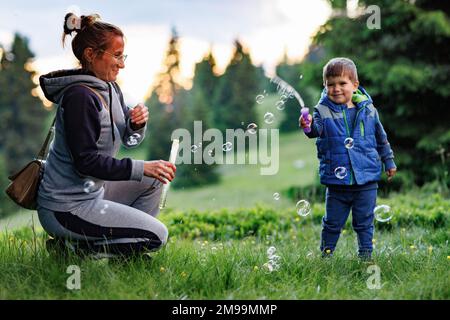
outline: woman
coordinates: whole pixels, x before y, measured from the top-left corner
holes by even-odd
[[[125,105],[120,88],[115,82],[120,69],[125,68],[124,35],[120,29],[110,24],[99,21],[99,15],[93,15],[77,17],[70,13],[65,16],[64,24],[63,45],[66,35],[76,33],[72,41],[72,51],[81,64],[81,69],[56,71],[40,77],[40,84],[47,99],[58,104],[54,139],[49,150],[43,178],[38,193],[38,213],[41,224],[48,233],[57,239],[65,239],[57,243],[75,244],[100,253],[105,247],[108,253],[128,254],[157,249],[167,242],[168,230],[156,217],[159,212],[158,206],[162,184],[174,179],[176,167],[167,161],[145,161],[126,158],[120,160],[115,158],[122,142],[127,147],[137,146],[144,137],[149,114],[147,108],[141,103],[131,110]]]

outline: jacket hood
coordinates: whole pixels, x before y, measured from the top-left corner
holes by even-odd
[[[356,108],[359,109],[369,104],[373,103],[372,99],[365,89],[361,86],[359,86],[356,93],[353,96],[352,100],[355,104]],[[319,101],[319,104],[325,105],[327,106],[334,111],[337,112],[341,111],[341,110],[343,106],[342,104],[336,104],[328,98],[327,94],[327,90],[328,89],[324,88],[321,94],[321,97]],[[357,99],[355,99],[356,97],[357,95]]]
[[[81,69],[70,69],[68,70],[60,70],[48,73],[48,74],[40,76],[39,81],[45,96],[48,100],[54,103],[58,103],[62,97],[65,90],[70,86],[78,84],[84,84],[100,92],[103,96],[108,96],[109,87],[108,83],[98,78],[91,72]]]

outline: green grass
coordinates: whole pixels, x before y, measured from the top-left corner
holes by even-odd
[[[250,209],[206,211],[171,211],[159,218],[169,227],[169,243],[159,251],[152,254],[152,261],[137,259],[128,263],[123,262],[50,254],[44,249],[44,241],[47,237],[42,229],[25,228],[0,233],[0,299],[446,299],[450,298],[449,255],[450,221],[450,200],[442,198],[439,194],[429,195],[410,194],[381,200],[392,206],[394,216],[390,223],[375,223],[374,250],[374,261],[367,264],[356,258],[356,237],[349,222],[345,227],[333,259],[321,259],[318,247],[320,235],[320,218],[324,212],[324,204],[314,204],[311,216],[299,217],[289,208],[277,210],[273,208],[260,206]],[[70,290],[65,286],[68,278],[67,267],[77,265],[81,271],[81,290]],[[282,265],[278,271],[269,272],[264,265],[268,260],[266,252],[269,246],[275,246]],[[381,271],[380,289],[368,289],[367,282],[372,273],[367,273],[370,265],[377,265]]]
[[[257,237],[246,237],[240,240],[232,239],[220,241],[197,239],[193,241],[177,237],[171,239],[166,247],[154,254],[151,261],[137,260],[130,263],[124,263],[71,256],[65,258],[48,254],[43,247],[43,235],[34,236],[29,229],[7,235],[3,233],[0,243],[0,299],[309,299],[446,299],[450,298],[449,259],[448,242],[442,242],[442,230],[429,234],[429,230],[417,227],[380,232],[376,236],[374,261],[370,263],[360,262],[355,255],[356,244],[354,232],[348,231],[342,235],[336,254],[332,259],[321,259],[317,248],[321,226],[310,224],[292,231],[275,236]],[[80,290],[67,290],[66,283],[69,276],[66,272],[70,265],[77,265],[81,269]],[[275,246],[281,262],[279,271],[270,272],[263,266],[268,260],[266,252],[269,246]],[[366,271],[371,264],[376,264],[381,270],[381,289],[367,289],[367,279],[373,274]]]

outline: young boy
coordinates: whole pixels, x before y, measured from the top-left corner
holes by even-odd
[[[323,69],[324,90],[318,104],[314,108],[313,117],[308,116],[309,123],[300,117],[300,124],[302,128],[310,127],[311,131],[305,134],[310,138],[317,138],[316,145],[320,162],[319,171],[321,183],[327,186],[326,195],[326,213],[322,220],[322,231],[320,248],[324,257],[331,256],[334,251],[342,229],[347,219],[351,208],[353,228],[357,234],[359,247],[358,256],[363,259],[370,259],[372,251],[374,208],[376,204],[378,181],[381,177],[383,163],[389,182],[396,172],[393,153],[375,107],[371,98],[364,88],[359,85],[357,71],[354,62],[347,58],[334,58],[327,63]]]

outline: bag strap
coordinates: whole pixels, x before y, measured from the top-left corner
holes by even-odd
[[[56,120],[56,115],[55,115],[45,140],[38,154],[37,159],[40,160],[44,160],[46,156],[47,152],[48,145],[50,141],[52,134],[54,131],[54,127]],[[84,84],[76,84],[69,86],[66,90],[70,87],[77,86],[82,86],[87,88],[93,92],[100,100],[105,108],[109,111],[108,105],[107,104],[104,98],[94,89]]]
[[[38,154],[37,159],[39,160],[43,160],[45,157],[47,152],[47,148],[52,134],[54,131],[54,126],[56,119],[56,114],[53,120],[44,143],[43,144]]]
[[[108,105],[102,95],[96,90],[84,84],[78,84],[76,85],[82,86],[88,89],[94,93],[100,100],[104,107],[109,111]]]

